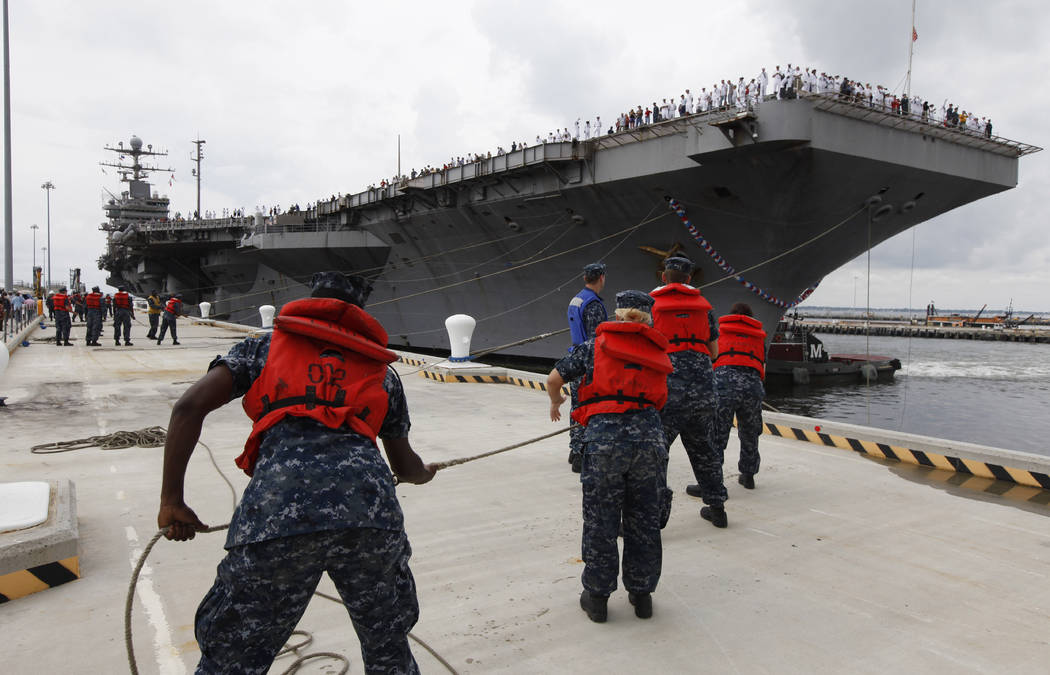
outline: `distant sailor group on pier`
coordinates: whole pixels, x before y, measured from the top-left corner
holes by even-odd
[[[97,285],[85,294],[77,292],[69,294],[67,286],[62,286],[57,292],[50,292],[46,302],[50,318],[55,324],[55,340],[57,346],[74,346],[70,339],[73,317],[86,322],[85,345],[95,347],[102,346],[99,340],[103,334],[103,320],[112,316],[114,345],[120,347],[122,337],[124,346],[133,346],[131,339],[131,325],[135,317],[134,299],[122,285],[116,293],[103,295]],[[182,294],[169,295],[164,303],[155,289],[146,300],[150,328],[145,338],[162,344],[166,334],[170,329],[173,345],[178,345],[176,319],[183,315]]]

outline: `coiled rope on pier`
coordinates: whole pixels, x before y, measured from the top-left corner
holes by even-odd
[[[31,448],[32,454],[52,454],[66,452],[93,447],[99,447],[104,450],[126,449],[132,447],[151,448],[164,446],[166,439],[166,430],[162,427],[155,426],[132,431],[117,431],[110,434],[93,436],[81,439],[66,441],[60,441],[36,445]]]
[[[164,528],[156,532],[144,548],[136,563],[129,583],[125,601],[124,618],[124,636],[129,668],[132,675],[138,675],[138,668],[133,646],[132,617],[135,590],[143,567],[147,558],[158,541],[170,528]],[[302,643],[294,645],[286,645],[276,656],[294,652],[298,657],[281,675],[291,675],[299,670],[302,664],[308,660],[325,657],[341,661],[343,666],[338,675],[343,675],[348,672],[350,663],[344,655],[333,652],[317,652],[300,656],[298,651],[312,642],[312,636],[304,631],[294,631],[292,635],[299,635],[306,638]],[[438,462],[433,465],[439,470],[467,463],[522,447],[562,434],[571,429],[573,425],[547,434],[473,456]],[[423,640],[409,632],[408,637],[424,648],[451,673],[457,674],[455,668]],[[221,525],[209,527],[199,532],[212,533],[229,529],[229,523]],[[314,595],[343,605],[341,599],[316,591]],[[202,443],[211,457],[211,449]],[[223,473],[216,464],[217,472]]]

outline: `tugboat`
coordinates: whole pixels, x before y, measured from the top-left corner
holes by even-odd
[[[812,382],[841,382],[890,380],[901,367],[900,359],[879,355],[853,354],[829,354],[821,341],[795,314],[790,320],[785,317],[779,323],[768,350],[766,369],[766,381],[775,384],[808,384]]]

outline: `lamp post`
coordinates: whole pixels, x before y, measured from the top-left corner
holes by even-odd
[[[50,251],[50,191],[55,188],[54,184],[49,180],[40,186],[47,192],[47,250]],[[46,258],[47,266],[47,286],[50,291],[52,281],[51,276],[51,266],[50,253],[48,253]]]

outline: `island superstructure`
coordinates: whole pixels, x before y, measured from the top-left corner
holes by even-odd
[[[871,247],[925,220],[1017,185],[1019,158],[1040,148],[996,137],[985,137],[843,100],[836,95],[803,93],[793,100],[765,100],[751,110],[711,110],[588,140],[545,143],[326,201],[295,213],[247,218],[113,221],[127,211],[120,199],[111,207],[107,251],[100,260],[112,283],[123,282],[140,294],[155,288],[212,304],[214,313],[234,321],[258,322],[257,308],[304,296],[311,273],[330,268],[367,275],[375,285],[369,308],[386,327],[395,346],[447,349],[443,320],[450,315],[464,312],[478,319],[475,344],[480,349],[563,327],[566,302],[575,293],[583,264],[601,259],[609,266],[609,287],[650,289],[658,283],[661,260],[670,252],[682,252],[699,265],[696,282],[720,313],[738,301],[749,302],[762,322],[773,327],[786,308],[826,275]],[[564,353],[566,339],[531,343],[507,351],[518,355],[551,358]]]

